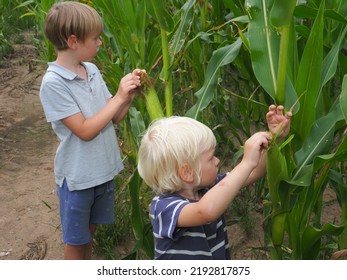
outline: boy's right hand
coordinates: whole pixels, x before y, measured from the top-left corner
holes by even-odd
[[[254,168],[257,166],[263,151],[264,150],[268,148],[268,143],[271,139],[271,133],[267,132],[258,132],[253,135],[245,142],[244,147],[244,155],[242,161],[246,162]]]

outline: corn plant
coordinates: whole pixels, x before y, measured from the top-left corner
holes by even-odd
[[[30,0],[26,1],[17,1],[16,9],[25,9],[26,12],[23,13],[20,18],[22,19],[27,18],[34,18],[36,23],[35,29],[36,35],[34,40],[35,46],[36,46],[42,60],[45,63],[49,61],[53,61],[55,57],[55,51],[53,46],[50,42],[44,35],[44,22],[47,12],[52,5],[58,1],[52,0]]]
[[[324,190],[330,182],[340,188],[339,196],[346,193],[343,175],[344,163],[346,159],[346,140],[343,132],[346,126],[346,88],[347,76],[338,67],[338,63],[345,59],[338,56],[341,48],[345,47],[346,17],[342,9],[342,1],[336,1],[336,10],[325,10],[325,1],[321,1],[319,6],[314,0],[304,5],[297,5],[295,1],[271,1],[249,0],[246,3],[250,22],[247,34],[254,72],[260,84],[275,102],[284,104],[288,110],[292,105],[295,114],[292,123],[292,135],[289,141],[281,144],[273,143],[269,149],[267,161],[268,171],[267,180],[269,195],[267,201],[268,209],[266,241],[269,245],[272,258],[281,260],[283,250],[289,253],[289,258],[298,259],[315,259],[320,257],[322,236],[340,236],[347,222],[345,214],[342,215],[340,224],[328,223],[321,226],[319,206]],[[332,78],[344,79],[339,92],[328,96],[325,92]],[[347,245],[341,236],[339,246],[334,249],[344,249]],[[303,19],[309,19],[312,25],[304,25]],[[340,199],[341,206],[345,209],[345,199]],[[328,41],[327,34],[335,40]],[[283,241],[286,233],[288,242]],[[331,174],[335,175],[334,181]]]

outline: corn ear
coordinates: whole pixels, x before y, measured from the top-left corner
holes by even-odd
[[[282,251],[281,247],[283,243],[284,236],[285,230],[285,225],[286,221],[287,213],[280,213],[276,215],[272,218],[271,238],[276,252],[276,259],[282,259]]]
[[[271,238],[274,248],[272,255],[273,259],[282,259],[282,247],[286,226],[286,222],[288,214],[287,209],[285,209],[286,203],[280,198],[280,194],[279,190],[280,186],[280,181],[289,179],[287,161],[285,154],[283,152],[283,148],[291,141],[292,137],[289,137],[285,142],[280,145],[276,143],[276,140],[283,128],[280,128],[277,135],[274,135],[272,142],[269,147],[267,153],[267,180],[271,202],[272,202],[272,209],[271,234]]]
[[[147,90],[146,94],[145,92],[146,107],[151,120],[152,121],[158,118],[164,117],[164,115],[158,96],[156,91],[153,86],[150,86]]]
[[[267,155],[267,160],[266,164],[267,168],[267,181],[272,202],[276,204],[280,201],[278,190],[281,179],[282,180],[288,179],[287,163],[285,157],[280,148],[276,143],[272,143],[272,145],[268,148]]]
[[[159,118],[164,117],[163,108],[162,110],[161,104],[156,91],[153,84],[148,76],[145,72],[141,72],[141,84],[142,82],[141,92],[145,99],[146,108],[149,115],[151,121],[155,121],[154,120]]]

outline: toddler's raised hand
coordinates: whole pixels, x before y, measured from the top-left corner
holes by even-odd
[[[288,111],[284,116],[284,106],[280,105],[276,107],[275,105],[269,105],[269,110],[266,116],[267,121],[269,129],[272,135],[277,135],[280,137],[285,137],[289,134],[290,128],[290,123],[292,115],[292,111]]]

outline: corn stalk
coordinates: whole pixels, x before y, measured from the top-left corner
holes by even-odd
[[[163,75],[163,79],[165,86],[165,96],[166,112],[166,116],[171,116],[173,108],[172,107],[172,80],[170,59],[168,39],[168,34],[172,31],[174,27],[174,23],[172,18],[170,14],[166,10],[167,5],[166,1],[158,1],[152,0],[147,2],[150,13],[154,16],[155,20],[159,23],[161,42],[162,55],[163,65],[162,71]]]

